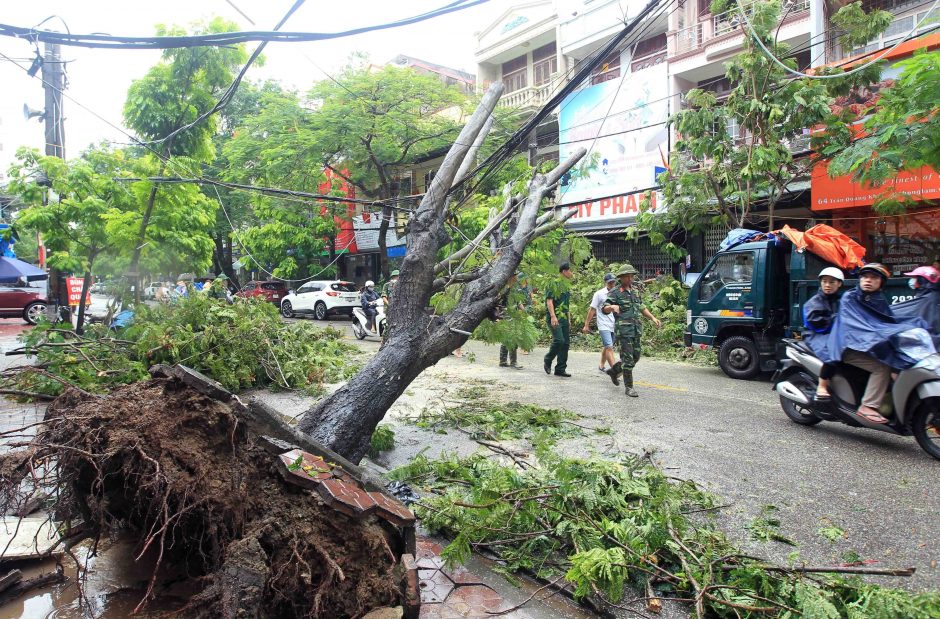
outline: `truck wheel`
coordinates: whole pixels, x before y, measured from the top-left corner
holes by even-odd
[[[940,398],[929,398],[921,402],[916,410],[911,422],[911,430],[916,440],[923,450],[936,459],[940,459]]]
[[[756,345],[751,338],[744,336],[731,336],[721,344],[718,355],[719,367],[730,377],[738,379],[752,379],[760,373],[760,364],[759,355]]]

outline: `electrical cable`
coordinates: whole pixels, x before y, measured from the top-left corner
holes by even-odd
[[[489,0],[459,0],[424,13],[394,21],[335,32],[290,32],[248,31],[179,36],[152,36],[148,37],[118,36],[103,34],[63,34],[50,31],[0,24],[0,36],[4,36],[80,47],[116,49],[173,49],[193,47],[234,45],[254,41],[285,42],[291,43],[330,40],[410,25],[489,2]]]
[[[920,27],[940,4],[940,0],[935,0],[932,6],[914,26],[909,33],[892,46],[884,50],[870,61],[842,73],[818,75],[811,74],[792,69],[778,59],[767,47],[754,30],[745,12],[740,0],[736,0],[741,15],[742,21],[751,37],[757,44],[762,51],[770,60],[789,73],[799,77],[810,79],[833,79],[842,78],[857,73],[870,67],[880,61],[906,41],[914,36],[916,32]]]

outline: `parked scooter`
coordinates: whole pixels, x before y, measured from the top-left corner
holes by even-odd
[[[814,400],[819,374],[823,364],[804,342],[786,339],[786,357],[773,377],[774,389],[779,393],[781,406],[791,420],[802,425],[811,426],[823,421],[839,422],[854,427],[864,427],[902,436],[914,436],[920,446],[931,456],[940,460],[940,353],[927,354],[913,367],[899,373],[883,403],[880,412],[889,420],[885,424],[874,423],[856,414],[870,374],[849,364],[839,364],[837,372],[830,382],[831,401],[818,403]],[[924,329],[913,329],[899,335],[906,346],[927,351],[934,350],[929,335]]]
[[[357,339],[362,340],[369,336],[376,337],[380,339],[384,336],[387,326],[387,322],[385,312],[383,299],[379,298],[371,304],[377,311],[374,321],[377,326],[377,333],[372,331],[368,325],[368,318],[361,306],[354,307],[352,311],[351,322],[353,332]]]

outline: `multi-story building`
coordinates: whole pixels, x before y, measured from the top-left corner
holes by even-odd
[[[673,138],[665,129],[665,120],[683,106],[683,94],[694,88],[710,90],[720,98],[732,89],[725,75],[727,62],[743,49],[746,17],[750,17],[755,0],[740,0],[740,5],[713,15],[710,0],[674,0],[659,18],[645,23],[638,37],[629,37],[631,44],[615,51],[540,126],[537,133],[539,159],[559,159],[580,145],[588,148],[593,168],[586,176],[571,175],[561,189],[559,204],[578,210],[567,226],[573,233],[591,237],[595,255],[610,261],[632,260],[646,274],[670,269],[669,261],[644,240],[627,242],[623,232],[635,219],[640,194],[656,186],[655,177],[667,162]],[[500,79],[506,88],[500,104],[528,115],[543,106],[585,60],[617,34],[648,2],[644,0],[545,0],[514,3],[477,35],[478,87]],[[856,49],[843,49],[829,19],[850,0],[785,0],[776,40],[788,45],[799,69],[844,62],[848,59],[893,46],[920,23],[919,33],[937,25],[925,16],[934,0],[863,0],[864,10],[881,9],[894,13],[894,22],[878,38]],[[820,221],[839,223],[816,198],[832,191],[816,174],[788,185],[789,193],[774,211],[795,227]],[[726,231],[720,227],[688,241],[694,271],[713,254]],[[879,223],[879,231],[849,230],[872,249],[878,239],[883,247],[886,226]],[[787,142],[795,156],[809,154],[809,128]],[[853,188],[855,198],[844,203],[871,210],[873,191]],[[889,61],[912,53],[902,46],[887,57]],[[745,137],[740,127],[725,127],[734,137]],[[898,72],[890,66],[884,75],[891,78]],[[930,233],[940,239],[940,224]],[[762,216],[758,205],[754,216]]]

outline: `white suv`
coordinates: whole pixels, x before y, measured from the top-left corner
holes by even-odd
[[[281,312],[283,316],[288,318],[305,314],[312,314],[317,320],[325,320],[330,313],[342,313],[350,316],[353,308],[360,304],[360,295],[354,283],[345,281],[336,280],[324,281],[309,281],[300,286],[297,290],[291,290],[281,301]]]

